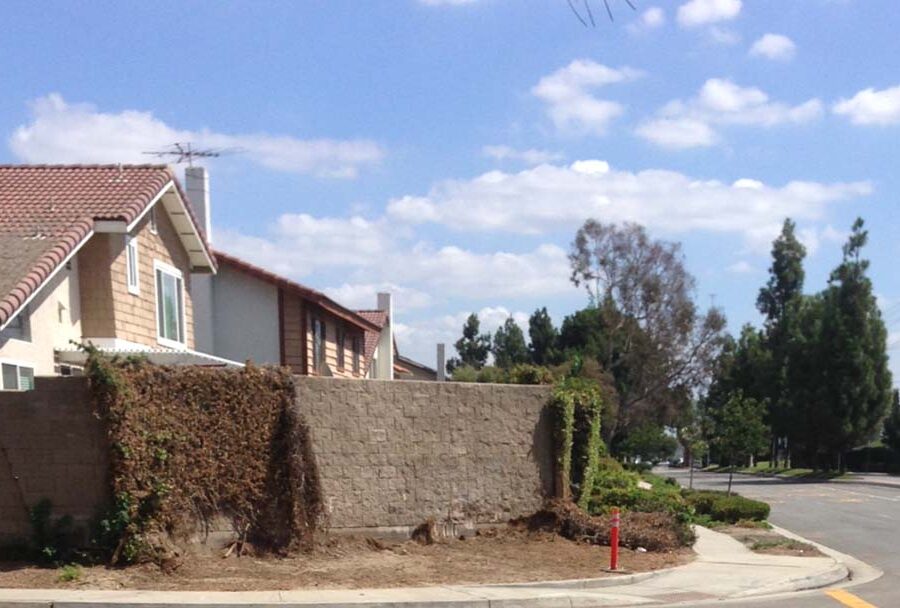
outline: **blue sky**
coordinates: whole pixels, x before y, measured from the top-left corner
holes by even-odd
[[[610,22],[600,0],[591,0],[597,27],[583,27],[563,0],[333,0],[298,2],[11,2],[0,25],[0,131],[3,162],[147,162],[140,152],[180,141],[242,150],[210,163],[215,246],[277,270],[357,307],[374,306],[375,292],[388,287],[395,293],[400,351],[432,364],[436,341],[453,342],[468,311],[481,311],[489,330],[511,313],[521,321],[538,306],[547,305],[556,321],[587,302],[584,293],[569,285],[566,252],[577,227],[589,216],[608,221],[640,221],[657,237],[683,242],[689,268],[698,279],[697,302],[722,305],[733,329],[758,318],[753,301],[766,276],[769,245],[786,214],[796,218],[809,250],[807,291],[822,289],[853,217],[864,216],[870,230],[871,271],[895,345],[900,346],[900,280],[894,269],[900,244],[895,236],[900,179],[896,170],[900,129],[900,17],[892,0],[715,0],[641,1],[609,0],[616,21]]]

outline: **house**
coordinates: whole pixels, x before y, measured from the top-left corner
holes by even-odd
[[[288,365],[295,374],[352,378],[383,377],[370,367],[377,354],[375,349],[369,349],[365,336],[380,330],[374,323],[339,304],[321,292],[268,271],[224,252],[215,251],[220,270],[209,283],[206,297],[196,299],[198,324],[209,323],[205,331],[198,331],[199,349],[223,358],[243,361],[248,359],[258,364]]]
[[[110,352],[141,352],[162,363],[191,363],[221,365],[231,363],[195,351],[194,308],[190,290],[192,278],[216,273],[216,263],[181,185],[168,167],[159,165],[9,165],[0,167],[0,390],[30,389],[35,375],[69,374],[77,370],[85,357],[71,342],[91,343]]]
[[[248,262],[222,250],[214,250],[219,270],[215,275],[204,274],[194,277],[191,288],[195,309],[195,330],[198,350],[229,360],[289,366],[295,374],[357,378],[393,379],[392,360],[392,331],[389,293],[379,295],[379,322],[341,305],[323,293]],[[211,236],[211,204],[208,175],[204,167],[188,167],[185,173],[185,185],[205,235]]]

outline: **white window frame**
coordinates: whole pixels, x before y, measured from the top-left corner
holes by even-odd
[[[170,265],[158,260],[154,260],[154,273],[153,277],[155,297],[154,302],[156,325],[157,341],[160,345],[176,349],[182,350],[186,348],[187,334],[185,300],[185,292],[187,288],[185,284],[182,271]],[[180,306],[181,318],[179,319],[181,332],[180,332],[184,339],[183,341],[172,340],[161,335],[161,320],[159,316],[159,299],[160,299],[158,274],[160,272],[174,277],[181,281]]]
[[[137,236],[125,235],[126,263],[126,281],[128,292],[133,295],[140,295],[140,277],[139,254],[139,245]],[[132,262],[134,269],[133,274],[132,272]]]
[[[0,359],[0,391],[13,392],[23,392],[34,389],[35,367],[32,363],[20,360],[6,359]],[[16,376],[17,386],[16,388],[6,388],[3,384],[2,365],[11,365],[17,367],[17,372]],[[32,386],[30,389],[25,389],[21,388],[21,368],[26,368],[31,370]]]

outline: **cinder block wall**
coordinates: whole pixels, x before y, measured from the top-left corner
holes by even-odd
[[[297,406],[309,422],[331,529],[375,528],[402,533],[430,518],[465,525],[500,522],[534,511],[552,491],[554,463],[551,425],[545,407],[550,396],[549,387],[424,382],[368,381],[297,376]],[[106,502],[108,489],[106,442],[101,422],[93,415],[84,378],[38,378],[36,390],[22,393],[0,392],[0,543],[29,535],[26,508],[47,497],[53,502],[55,515],[71,514],[78,523],[86,524]]]
[[[0,392],[0,543],[27,537],[30,532],[27,509],[46,497],[53,502],[55,516],[70,514],[78,525],[87,525],[107,499],[107,454],[102,426],[93,414],[83,378],[37,378],[35,391],[24,392]]]
[[[305,377],[297,377],[297,406],[310,423],[331,528],[403,528],[420,524],[428,518],[474,524],[501,522],[533,511],[552,493],[554,464],[552,430],[545,407],[550,396],[550,387],[422,382],[359,381]]]

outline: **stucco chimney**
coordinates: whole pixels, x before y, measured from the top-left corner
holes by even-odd
[[[389,380],[394,380],[393,318],[392,303],[392,297],[390,293],[377,293],[377,309],[387,313],[387,319],[378,343],[377,368],[376,378],[380,379]]]
[[[211,213],[208,175],[204,167],[198,167],[190,166],[185,169],[185,181],[186,193],[189,199],[201,228],[206,236],[207,242],[212,242],[211,221]]]

